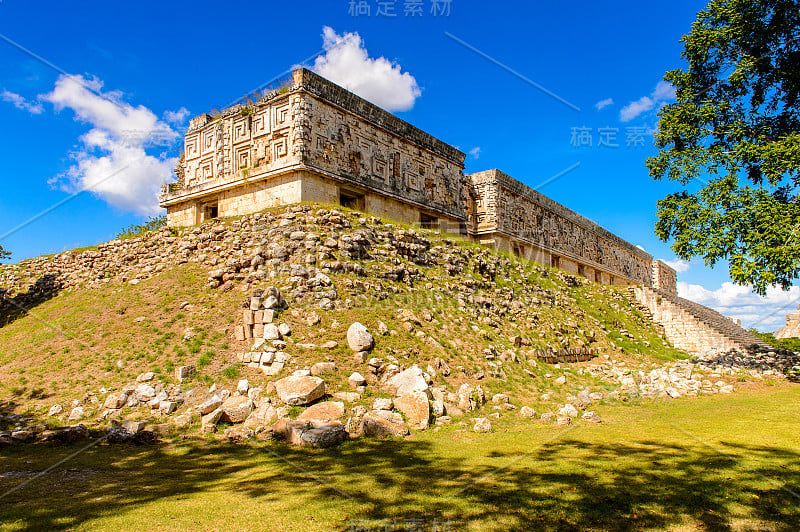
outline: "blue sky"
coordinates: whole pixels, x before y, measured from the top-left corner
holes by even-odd
[[[350,14],[350,0],[295,2],[196,2],[75,3],[1,0],[0,11],[0,101],[2,180],[0,236],[87,186],[97,176],[137,157],[138,173],[129,171],[105,182],[99,195],[87,191],[1,239],[0,245],[13,252],[15,260],[109,240],[125,225],[142,221],[155,212],[143,193],[154,190],[180,151],[180,135],[188,118],[231,102],[319,52],[332,63],[332,41],[323,52],[323,27],[331,28],[329,36],[351,52],[366,51],[370,62],[384,57],[388,69],[405,74],[371,99],[391,98],[397,115],[468,153],[466,172],[497,167],[531,186],[549,196],[662,259],[676,260],[670,249],[653,235],[656,200],[678,188],[676,183],[651,181],[643,163],[654,152],[650,130],[655,127],[657,107],[670,99],[669,87],[658,84],[666,70],[682,66],[680,39],[706,2],[676,1],[667,3],[593,2],[554,3],[453,1],[440,3],[436,17],[431,11],[433,0],[382,2],[394,7],[395,17],[380,15],[378,0],[366,0],[370,13]],[[796,306],[800,287],[789,293],[771,292],[766,299],[750,295],[748,289],[731,285],[724,263],[712,270],[693,262],[679,274],[683,294],[770,331],[782,325],[784,314]],[[345,63],[327,65],[341,76],[355,75]],[[121,122],[147,132],[148,139],[136,138]],[[80,77],[84,85],[71,87],[63,72]],[[591,138],[591,146],[574,141],[578,132]],[[579,166],[557,179],[547,182],[578,162]]]

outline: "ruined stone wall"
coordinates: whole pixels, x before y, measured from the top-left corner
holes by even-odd
[[[296,171],[278,175],[269,179],[252,182],[220,192],[217,199],[219,216],[223,217],[238,216],[248,214],[262,210],[266,208],[298,203],[302,200],[301,177],[301,172]]]
[[[497,170],[490,170],[470,175],[474,196],[470,213],[470,223],[476,235],[502,233],[525,244],[548,251],[550,255],[559,257],[559,268],[577,271],[579,265],[599,271],[608,271],[639,283],[650,286],[652,273],[651,256],[587,219],[535,191]]]
[[[652,286],[677,295],[677,274],[675,270],[660,260],[655,260],[652,264],[653,271],[652,274]]]
[[[785,327],[779,329],[775,333],[775,338],[782,339],[800,337],[800,306],[797,311],[786,315],[786,323]]]

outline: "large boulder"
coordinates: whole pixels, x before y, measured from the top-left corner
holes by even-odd
[[[557,413],[562,416],[567,416],[571,418],[576,418],[578,415],[578,411],[573,405],[568,403],[563,406]]]
[[[316,376],[334,372],[336,368],[336,364],[333,362],[318,362],[311,366],[310,371],[311,375]]]
[[[426,395],[430,393],[428,384],[421,369],[416,365],[397,374],[390,378],[387,384],[388,389],[397,396],[407,395],[419,392],[425,393]]]
[[[475,422],[473,427],[473,431],[481,433],[487,433],[492,431],[492,427],[491,423],[488,418],[478,418],[474,420]]]
[[[289,432],[289,439],[290,443],[301,446],[324,448],[332,447],[346,441],[349,437],[344,425],[340,423],[324,423],[301,426],[293,423]]]
[[[205,415],[211,413],[222,405],[223,401],[219,396],[215,394],[210,398],[205,401],[196,407],[198,411],[201,415]]]
[[[350,349],[355,352],[361,352],[371,350],[374,344],[374,339],[365,326],[358,322],[354,322],[349,328],[347,332],[347,339]]]
[[[275,384],[275,388],[278,395],[282,401],[289,405],[303,405],[308,404],[322,397],[325,393],[325,382],[320,378],[312,376],[290,376],[279,380]]]
[[[273,424],[278,418],[278,413],[276,408],[264,399],[245,421],[245,425],[250,427],[265,426]]]
[[[394,407],[404,414],[411,428],[424,430],[428,428],[430,416],[430,407],[428,397],[424,392],[417,392],[416,393],[405,395],[398,397],[394,400]]]
[[[334,421],[339,422],[345,414],[344,402],[330,401],[325,402],[321,402],[311,406],[299,415],[297,419],[303,421],[309,421],[323,423],[329,423]]]
[[[485,402],[485,394],[480,386],[473,388],[469,383],[463,383],[460,387],[457,393],[457,407],[463,411],[471,411],[481,407]]]
[[[253,410],[253,403],[247,396],[230,396],[221,406],[223,413],[222,420],[232,423],[240,423],[244,422]]]
[[[381,410],[372,410],[363,415],[359,432],[362,436],[369,437],[404,436],[410,433],[408,428],[404,422],[402,416],[396,412]]]
[[[108,395],[104,404],[104,407],[108,409],[121,409],[126,405],[127,401],[127,394],[123,392],[115,392]]]

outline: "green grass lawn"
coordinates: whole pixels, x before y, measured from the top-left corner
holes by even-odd
[[[456,530],[617,529],[740,530],[797,530],[800,526],[800,386],[787,384],[733,395],[597,408],[605,422],[600,425],[577,425],[565,429],[517,420],[515,412],[497,423],[498,431],[484,435],[460,431],[456,427],[420,434],[407,441],[356,440],[331,451],[306,450],[273,444],[238,445],[193,439],[153,446],[94,446],[0,499],[0,530],[396,530]],[[0,455],[0,494],[14,488],[83,446],[20,446],[4,449]]]

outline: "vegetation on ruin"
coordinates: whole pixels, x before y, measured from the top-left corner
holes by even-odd
[[[133,224],[124,228],[117,234],[115,238],[120,239],[128,239],[142,236],[166,226],[167,220],[165,215],[159,215],[161,216],[149,217],[147,221],[141,224]]]
[[[685,260],[701,256],[709,267],[727,259],[731,278],[763,295],[769,286],[777,285],[787,289],[800,273],[800,205],[797,192],[800,182],[800,13],[796,0],[713,0],[698,15],[690,33],[682,37],[687,68],[668,71],[664,79],[675,87],[677,101],[662,108],[655,140],[661,152],[646,161],[652,178],[677,180],[685,188],[659,201],[656,233],[663,241],[673,240],[673,251]]]
[[[755,329],[750,329],[750,332],[764,341],[776,348],[794,351],[800,351],[800,338],[793,338],[779,339],[775,337],[773,333],[765,332],[760,332]]]
[[[280,376],[323,360],[336,362],[335,372],[325,375],[327,395],[348,390],[347,376],[364,367],[355,362],[344,338],[349,324],[358,320],[374,331],[380,320],[399,334],[378,337],[371,356],[424,366],[434,356],[464,370],[434,377],[436,384],[480,383],[487,394],[506,393],[515,405],[547,413],[585,389],[604,393],[592,406],[604,422],[563,427],[521,417],[516,409],[492,418],[494,433],[477,435],[469,429],[472,418],[498,414],[491,403],[405,439],[353,440],[331,450],[311,450],[256,440],[240,446],[201,431],[196,413],[189,427],[175,428],[157,445],[95,445],[25,485],[37,473],[88,445],[30,443],[5,449],[0,457],[0,494],[17,486],[0,503],[0,531],[46,529],[209,529],[332,530],[435,521],[454,530],[613,529],[623,522],[636,529],[781,529],[800,518],[789,491],[800,482],[799,444],[793,408],[800,396],[796,386],[771,378],[736,383],[737,394],[668,400],[612,394],[619,386],[585,370],[607,357],[636,374],[688,356],[670,346],[656,326],[628,300],[625,289],[595,284],[482,246],[472,241],[417,228],[413,229],[451,259],[420,264],[403,255],[384,255],[382,245],[346,259],[364,269],[329,273],[343,305],[325,312],[312,300],[292,301],[276,320],[292,326],[287,349],[293,360]],[[211,385],[234,390],[239,377],[261,387],[269,380],[257,370],[239,364],[236,356],[251,345],[234,339],[232,331],[241,318],[242,303],[253,289],[275,284],[287,296],[291,291],[290,273],[283,271],[246,289],[211,289],[205,264],[173,264],[134,285],[117,279],[64,290],[0,328],[0,413],[13,412],[52,425],[64,422],[46,415],[56,401],[68,407],[74,399],[92,412],[82,421],[99,435],[110,420],[98,421],[100,389],[117,390],[148,370],[174,385],[173,368],[194,363],[199,373],[181,386],[202,395]],[[597,348],[600,358],[582,363],[550,364],[535,360],[530,351],[557,346]],[[411,226],[382,221],[338,207],[351,225],[341,233],[412,230]],[[166,420],[149,410],[123,407],[117,415],[158,425]],[[347,408],[371,405],[376,398],[389,396],[383,389],[372,386]],[[24,265],[0,267],[0,274],[13,271],[22,289],[27,281]],[[405,307],[421,319],[411,330],[397,314]],[[457,297],[468,285],[479,302],[462,307]],[[208,221],[201,231],[222,225],[232,229],[241,219]],[[326,351],[301,346],[334,340],[340,346]],[[275,217],[257,230],[266,235],[280,227]],[[401,280],[386,277],[390,268],[407,272]],[[503,375],[491,372],[489,362],[502,362]],[[311,326],[306,317],[312,309],[322,320]],[[717,375],[712,378],[732,383],[735,376]],[[232,231],[227,241],[239,241],[243,234]]]
[[[11,255],[11,252],[7,251],[0,245],[0,261],[8,259]]]

